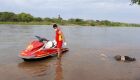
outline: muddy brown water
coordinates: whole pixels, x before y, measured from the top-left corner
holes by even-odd
[[[62,27],[62,29],[65,35],[67,42],[67,46],[65,47],[69,48],[69,52],[63,54],[62,58],[58,60],[56,57],[47,58],[43,60],[39,61],[29,62],[24,62],[21,58],[17,57],[21,50],[25,49],[25,48],[29,42],[33,40],[35,35],[37,35],[45,37],[51,40],[53,40],[55,34],[51,26],[45,26],[47,25],[41,26],[37,25],[33,26],[27,25],[28,26],[14,25],[0,25],[0,80],[140,80],[140,35],[139,37],[140,32],[140,28],[126,27],[92,27],[80,27],[74,26]],[[137,59],[135,62],[119,62],[115,61],[113,57],[118,54],[121,55],[127,55],[133,57]]]

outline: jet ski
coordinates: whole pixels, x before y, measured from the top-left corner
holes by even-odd
[[[51,41],[44,38],[38,37],[40,36],[34,36],[38,39],[37,40],[33,40],[27,47],[25,50],[21,51],[21,54],[20,52],[19,57],[21,57],[24,61],[31,60],[40,59],[48,56],[52,56],[57,55],[58,51],[56,47],[56,41]],[[62,48],[61,52],[62,50],[62,54],[63,53],[68,51],[68,48]]]

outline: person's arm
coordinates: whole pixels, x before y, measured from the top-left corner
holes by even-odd
[[[67,45],[66,40],[64,36],[64,34],[62,34],[62,36],[64,40],[64,45],[66,46]]]
[[[62,36],[65,43],[66,41],[65,37],[62,31]]]
[[[64,45],[66,46],[66,40],[64,35],[62,31],[61,30],[61,34],[64,41]]]

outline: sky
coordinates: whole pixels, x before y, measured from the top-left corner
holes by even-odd
[[[63,19],[78,18],[89,20],[108,20],[118,22],[136,23],[140,23],[140,5],[129,5],[131,4],[130,0],[0,0],[0,12],[8,11],[9,12],[21,13],[22,12],[29,13],[34,16],[37,17],[43,17],[41,18],[49,17],[51,18],[56,17],[60,14]]]

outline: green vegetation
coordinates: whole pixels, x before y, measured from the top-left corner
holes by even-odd
[[[140,5],[140,0],[132,0],[130,1],[134,4],[136,4]]]
[[[14,24],[29,25],[51,25],[52,23],[56,23],[60,25],[73,25],[88,26],[131,26],[140,27],[140,24],[133,24],[123,23],[117,22],[113,22],[106,20],[101,20],[103,21],[97,20],[85,20],[77,18],[75,19],[71,19],[65,20],[60,17],[60,16],[59,14],[58,18],[47,18],[49,17],[43,18],[39,17],[35,17],[30,14],[24,13],[16,14],[12,12],[0,12],[0,24]]]

